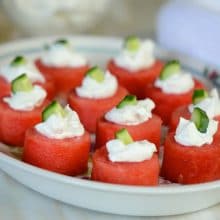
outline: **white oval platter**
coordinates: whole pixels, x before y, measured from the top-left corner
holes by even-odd
[[[26,186],[40,193],[66,203],[80,207],[103,212],[115,214],[139,216],[159,216],[181,214],[191,212],[209,207],[220,202],[220,181],[216,181],[208,183],[183,186],[174,184],[168,185],[161,185],[157,187],[146,187],[128,186],[100,183],[74,177],[65,176],[44,170],[38,168],[24,163],[4,153],[0,153],[0,168],[10,176]],[[77,36],[67,36],[73,43],[78,51],[86,55],[92,64],[98,64],[104,67],[109,58],[116,55],[120,48],[122,41],[116,38],[91,37]],[[24,54],[33,58],[38,56],[42,51],[43,44],[53,41],[59,37],[49,37],[47,38],[30,39],[7,43],[0,46],[0,64],[6,62],[15,55]],[[168,59],[173,57],[178,58],[189,68],[198,73],[204,69],[204,65],[200,63],[183,56],[176,54],[157,48],[157,56],[163,59]]]

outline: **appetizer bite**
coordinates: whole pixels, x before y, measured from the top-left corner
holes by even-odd
[[[116,132],[116,139],[111,140],[107,142],[105,146],[103,146],[95,151],[92,158],[93,163],[92,174],[92,180],[104,182],[109,183],[119,184],[134,185],[153,186],[158,185],[159,173],[159,162],[158,157],[156,153],[156,146],[152,143],[146,140],[137,141],[133,141],[132,138],[126,129],[122,129]]]
[[[16,56],[10,63],[0,67],[0,98],[5,96],[9,96],[11,92],[11,82],[16,78],[22,74],[25,73],[34,85],[39,85],[44,88],[47,92],[47,97],[48,99],[52,99],[54,97],[55,93],[55,89],[53,81],[49,78],[45,78],[42,74],[36,67],[34,63],[23,56]]]
[[[24,147],[23,160],[26,162],[41,168],[67,175],[78,175],[84,173],[87,169],[87,163],[89,155],[90,145],[90,138],[89,133],[84,130],[84,128],[79,119],[77,113],[71,110],[68,105],[64,109],[57,101],[53,101],[50,105],[46,107],[42,114],[42,122],[29,129],[26,133]]]
[[[85,127],[89,132],[94,133],[96,129],[96,124],[98,119],[104,115],[108,111],[121,101],[127,93],[127,90],[120,86],[118,84],[116,77],[112,75],[109,71],[104,72],[96,66],[88,70],[84,78],[80,87],[76,87],[76,89],[69,94],[68,102],[69,102],[71,108],[75,110],[79,115],[80,119]]]
[[[162,174],[166,179],[176,183],[187,184],[203,183],[206,182],[216,180],[220,178],[220,136],[218,131],[218,122],[212,119],[209,119],[206,113],[202,109],[195,107],[192,114],[191,120],[180,118],[178,126],[175,132],[169,133],[165,140],[164,149],[164,156],[162,166]]]
[[[25,134],[26,130],[41,121],[41,113],[43,109],[47,103],[46,96],[46,92],[41,86],[37,85],[33,85],[29,79],[26,74],[23,74],[18,77],[12,81],[11,85],[12,89],[12,94],[9,96],[3,97],[0,101],[0,141],[6,144],[14,146],[23,146]]]
[[[51,77],[54,81],[56,88],[57,92],[63,94],[68,93],[72,89],[80,85],[85,73],[88,69],[88,62],[86,58],[74,51],[70,43],[65,39],[60,39],[49,45],[45,48],[45,52],[40,58],[35,61],[36,65],[42,73],[43,73],[47,76]]]
[[[218,92],[216,88],[215,88],[211,90],[209,95],[207,91],[203,89],[199,89],[195,90],[194,91],[192,98],[192,104],[179,107],[172,114],[171,119],[169,125],[169,130],[171,131],[175,130],[177,126],[179,123],[180,117],[187,119],[190,119],[191,115],[192,112],[195,107],[198,107],[205,111],[208,117],[217,121],[220,121],[220,103],[219,96]]]
[[[155,144],[159,150],[161,135],[161,130],[162,120],[156,115],[152,114],[152,110],[154,109],[155,105],[152,100],[147,98],[143,100],[137,100],[136,96],[130,95],[126,95],[122,101],[109,111],[101,118],[97,121],[96,136],[96,145],[95,143],[96,148],[100,147],[106,144],[106,142],[114,138],[117,131],[125,127],[135,141],[142,140],[147,140]]]
[[[156,106],[154,110],[154,113],[158,114],[161,118],[165,126],[169,124],[169,123],[172,112],[178,107],[183,105],[187,105],[191,103],[193,92],[195,88],[204,88],[203,84],[197,80],[193,78],[191,74],[181,69],[180,63],[176,60],[173,60],[166,63],[160,74],[160,75],[154,83],[146,86],[145,91],[146,96],[150,98],[155,102]]]
[[[148,40],[142,41],[138,38],[134,36],[129,36],[131,37],[126,38],[122,50],[118,56],[110,60],[108,64],[108,68],[110,72],[116,76],[120,84],[126,88],[130,93],[136,95],[138,99],[145,98],[145,89],[146,85],[154,82],[159,75],[163,65],[161,61],[156,59],[154,55],[154,45],[152,41]]]

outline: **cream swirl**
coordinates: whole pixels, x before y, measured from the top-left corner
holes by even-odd
[[[45,78],[44,77],[38,70],[32,61],[28,60],[24,63],[16,66],[14,66],[10,64],[5,65],[0,68],[0,75],[4,77],[9,83],[11,82],[20,75],[25,73],[31,81],[32,82],[45,82]]]
[[[58,114],[53,114],[45,121],[40,123],[35,126],[36,130],[43,135],[49,138],[59,139],[70,138],[83,135],[85,131],[83,125],[82,125],[76,112],[70,109],[68,105],[67,105],[64,110],[65,112],[65,116],[62,116]]]
[[[164,80],[159,79],[159,78],[155,81],[154,86],[160,88],[164,93],[171,94],[181,94],[186,93],[192,89],[194,88],[194,81],[190,73],[189,73],[182,71],[180,73],[174,74],[168,78]]]
[[[148,99],[143,100],[139,100],[136,105],[129,105],[122,107],[124,108],[119,108],[115,107],[104,115],[105,119],[109,121],[117,124],[128,125],[136,125],[142,123],[146,121],[150,118],[152,117],[152,110],[153,110],[155,106],[154,102],[150,99],[146,98]]]
[[[54,44],[50,46],[41,57],[41,60],[45,65],[55,67],[76,67],[85,66],[87,63],[87,61],[85,57],[80,54],[79,54],[73,50],[70,46],[59,44]]]
[[[108,71],[104,74],[104,79],[102,82],[98,82],[94,79],[89,76],[88,75],[84,77],[83,81],[81,86],[76,88],[76,91],[77,95],[81,97],[98,99],[105,98],[113,96],[116,92],[118,88],[118,83],[116,78]]]
[[[218,122],[213,120],[209,120],[208,128],[207,129],[206,133],[201,133],[196,127],[194,123],[194,122],[185,119],[181,117],[180,120],[180,121],[176,130],[176,133],[174,137],[176,141],[177,142],[182,145],[185,146],[190,146],[200,147],[205,144],[211,144],[213,140],[213,137],[217,130],[218,126]]]
[[[131,73],[139,70],[142,69],[151,67],[154,63],[155,62],[154,51],[154,43],[150,40],[146,40],[142,42],[140,48],[139,47],[138,51],[132,52],[125,49],[123,49],[119,55],[115,58],[114,59],[114,63],[115,61],[116,65],[129,70],[131,71]]]
[[[45,99],[47,94],[45,90],[41,87],[37,85],[35,85],[31,91],[26,92],[20,91],[22,92],[17,92],[13,94],[9,97],[4,97],[3,100],[5,102],[14,110],[29,111],[33,110],[34,108],[40,106]]]
[[[119,139],[115,139],[107,142],[106,146],[108,153],[108,157],[110,161],[115,162],[140,162],[146,160],[150,160],[155,152],[157,151],[156,148],[155,144],[152,143],[146,140],[140,141],[136,141],[126,145],[120,140]]]

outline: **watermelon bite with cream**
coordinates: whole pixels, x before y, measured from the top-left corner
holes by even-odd
[[[95,151],[92,158],[93,165],[92,170],[92,180],[97,181],[108,183],[119,184],[131,185],[148,186],[154,186],[158,185],[159,175],[159,169],[160,169],[158,157],[156,153],[156,146],[152,143],[146,140],[134,141],[126,129],[122,129],[116,132],[116,138],[109,141],[103,146]]]
[[[45,89],[47,93],[47,97],[48,99],[52,99],[55,95],[55,89],[54,84],[50,77],[45,77],[36,67],[34,63],[30,60],[23,56],[16,56],[15,58],[11,60],[11,62],[4,65],[0,67],[0,89],[1,87],[0,94],[0,98],[5,96],[9,96],[11,92],[11,82],[20,75],[25,73],[34,85],[38,85]]]
[[[26,130],[41,121],[41,113],[43,109],[48,102],[46,99],[47,92],[43,88],[38,85],[33,85],[29,79],[26,74],[22,74],[12,81],[11,85],[12,89],[12,95],[1,98],[0,103],[0,141],[6,144],[14,146],[23,146],[25,134]]]
[[[204,88],[204,84],[196,79],[194,79],[192,75],[181,68],[181,66],[178,60],[172,60],[167,62],[156,81],[152,84],[146,86],[145,91],[146,96],[150,98],[155,102],[156,106],[154,110],[154,113],[159,115],[162,119],[164,126],[169,124],[172,112],[177,108],[183,105],[187,105],[191,103],[193,93],[194,89]]]
[[[155,58],[154,53],[154,44],[152,41],[148,40],[141,41],[140,39],[134,36],[130,36],[125,39],[123,47],[118,56],[112,59],[108,63],[108,70],[117,77],[119,83],[123,86],[132,94],[136,95],[140,99],[145,98],[145,89],[146,85],[154,82],[159,75],[163,67],[163,63],[159,60]]]
[[[54,81],[56,88],[57,94],[64,94],[68,93],[73,89],[81,84],[83,78],[85,73],[89,67],[87,59],[82,55],[73,49],[69,41],[65,39],[59,39],[54,42],[46,47],[44,52],[42,56],[35,61],[36,65],[41,72],[46,76],[51,77]]]
[[[42,121],[33,127],[29,129],[26,133],[24,146],[23,161],[44,169],[63,174],[68,175],[74,176],[82,174],[87,171],[87,164],[89,156],[90,146],[90,137],[88,132],[86,132],[78,117],[77,113],[71,110],[68,105],[64,109],[57,101],[53,101],[52,103],[45,108],[42,114]]]
[[[116,132],[125,127],[135,141],[142,140],[146,139],[146,140],[150,141],[156,145],[158,150],[160,146],[162,120],[156,115],[152,114],[152,110],[154,109],[155,105],[152,100],[147,98],[142,100],[137,100],[135,96],[131,95],[127,95],[116,106],[106,113],[103,117],[99,119],[97,123],[96,134],[96,141],[95,145],[97,149],[98,148],[106,144],[110,140],[114,138]]]
[[[203,183],[220,179],[220,137],[218,125],[219,122],[208,118],[207,114],[200,108],[197,107],[193,110],[190,121],[181,117],[177,127],[176,131],[169,133],[165,140],[164,149],[164,156],[162,166],[162,175],[166,179],[176,183],[186,184],[190,184]]]
[[[82,84],[69,94],[68,100],[69,106],[73,109],[79,114],[80,119],[87,130],[93,134],[96,130],[96,124],[98,119],[100,118],[108,111],[116,105],[123,99],[126,94],[127,96],[127,90],[119,85],[116,78],[108,71],[104,72],[100,68],[96,66],[88,70],[82,82]]]

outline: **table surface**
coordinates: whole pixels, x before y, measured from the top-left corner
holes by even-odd
[[[119,220],[175,220],[216,220],[220,219],[220,204],[210,208],[197,212],[190,214],[176,216],[160,217],[131,217],[125,216],[113,215],[102,213],[97,212],[84,209],[73,206],[67,205],[58,201],[51,199],[40,194],[27,188],[14,180],[6,174],[0,170],[0,219],[3,220],[46,220],[50,219],[57,220],[74,220],[72,219],[81,220],[112,220],[110,219]]]

